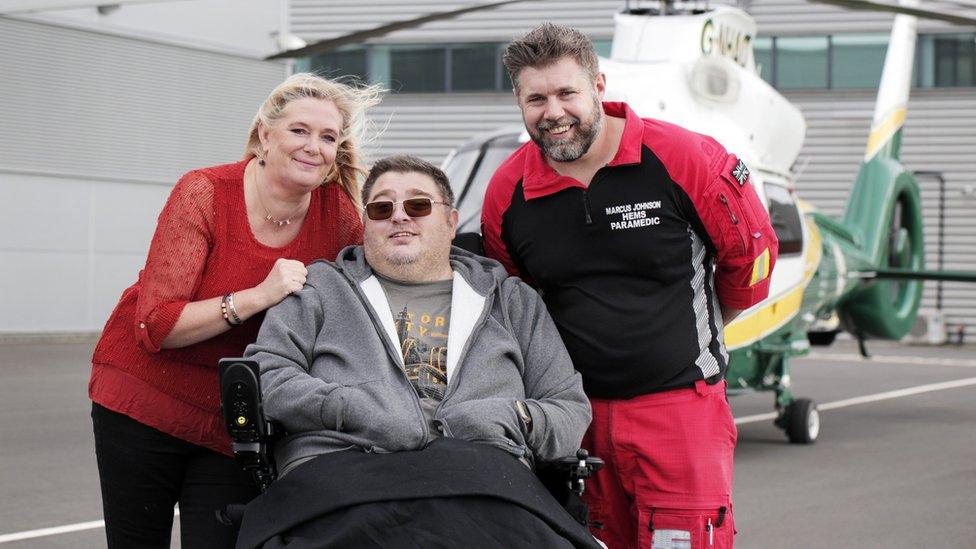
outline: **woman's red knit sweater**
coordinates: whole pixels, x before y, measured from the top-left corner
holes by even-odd
[[[265,279],[277,259],[283,257],[307,263],[319,258],[334,259],[343,247],[363,242],[362,223],[352,199],[335,183],[313,190],[308,212],[297,237],[285,247],[271,248],[255,240],[248,223],[243,188],[245,161],[191,171],[177,183],[159,217],[146,262],[135,284],[126,289],[105,327],[95,351],[88,393],[94,402],[178,438],[230,455],[230,442],[219,415],[218,359],[241,356],[246,346],[254,341],[265,314],[255,315],[237,327],[208,340],[178,349],[160,349],[186,304],[254,287]]]

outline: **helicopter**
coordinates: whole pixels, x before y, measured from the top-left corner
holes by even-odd
[[[802,112],[762,79],[752,49],[758,29],[752,16],[737,7],[690,1],[659,0],[652,8],[627,6],[616,15],[611,54],[599,62],[607,82],[605,101],[626,101],[639,116],[664,120],[712,137],[747,163],[751,183],[764,204],[781,245],[767,300],[745,311],[725,328],[724,338],[731,362],[726,376],[730,395],[759,391],[774,392],[775,422],[793,443],[813,443],[820,434],[820,417],[815,400],[793,396],[789,359],[809,353],[811,344],[829,344],[840,329],[855,335],[864,355],[866,338],[900,339],[909,331],[917,315],[924,280],[976,281],[976,273],[925,271],[920,191],[914,175],[899,162],[902,129],[911,85],[917,16],[974,25],[976,19],[921,7],[919,2],[904,0],[897,4],[876,0],[815,0],[854,9],[871,9],[896,13],[864,156],[842,218],[827,216],[797,196],[795,167],[807,129]],[[480,211],[487,184],[498,165],[529,138],[522,126],[511,126],[473,137],[453,150],[441,164],[453,185],[460,217],[459,232],[480,233]],[[511,0],[476,5],[385,25],[271,56],[276,59],[318,53],[426,22],[521,1]]]

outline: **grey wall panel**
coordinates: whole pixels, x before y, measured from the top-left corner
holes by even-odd
[[[95,328],[86,322],[89,317],[89,279],[88,274],[91,264],[90,258],[85,252],[61,251],[57,253],[27,252],[0,250],[0,333],[81,332],[99,329],[104,320]]]
[[[408,94],[388,96],[381,105],[373,110],[370,117],[380,134],[367,150],[371,160],[391,154],[403,152],[420,156],[430,161],[439,163],[453,147],[475,134],[492,130],[504,125],[521,123],[520,115],[512,94]]]
[[[510,5],[482,12],[463,15],[453,20],[433,22],[414,29],[398,31],[375,41],[381,43],[476,41],[494,41],[507,40],[545,20],[576,27],[596,38],[609,38],[613,31],[613,14],[624,8],[625,2],[620,0],[547,0]],[[333,37],[395,21],[409,19],[420,15],[468,6],[470,2],[439,2],[428,0],[404,3],[393,0],[335,0],[328,2],[317,0],[291,0],[290,5],[291,31],[309,41]],[[760,35],[857,33],[889,31],[893,15],[882,12],[851,10],[800,0],[747,0],[741,4],[746,5],[757,21]],[[938,21],[922,20],[919,28],[924,32],[960,32],[967,29]],[[944,11],[976,18],[976,9],[934,3]],[[733,1],[711,0],[710,5],[735,4]]]
[[[0,333],[83,332],[100,330],[123,290],[132,284],[143,265],[158,214],[169,192],[169,186],[131,182],[103,182],[46,176],[0,173]]]
[[[752,0],[747,2],[749,11],[756,19],[760,35],[786,35],[857,33],[875,32],[886,33],[890,31],[893,15],[889,13],[846,9],[816,3],[805,0]],[[918,24],[921,32],[960,32],[967,29],[951,24],[922,18]],[[976,18],[976,9],[950,6],[934,2],[926,2],[944,12]]]
[[[554,0],[541,2],[526,2],[461,16],[453,20],[432,22],[417,28],[395,32],[376,41],[397,43],[412,42],[497,41],[509,39],[544,21],[572,25],[595,37],[610,38],[613,27],[613,14],[625,6],[622,0]],[[336,0],[328,2],[313,0],[291,0],[290,5],[291,30],[308,41],[328,38],[394,21],[409,19],[425,14],[456,9],[471,5],[471,1],[440,2],[428,0],[405,3],[392,0]]]
[[[101,328],[124,288],[132,283],[143,264],[156,219],[173,183],[187,169],[241,159],[249,122],[266,94],[286,76],[283,64],[16,19],[0,17],[0,181],[0,333],[97,331]]]
[[[172,182],[189,168],[240,159],[250,120],[269,90],[286,76],[284,64],[159,44],[19,20],[0,18],[0,71],[4,93],[0,94],[0,168]]]

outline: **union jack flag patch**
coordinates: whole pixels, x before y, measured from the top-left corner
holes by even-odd
[[[740,186],[743,186],[748,179],[750,174],[750,172],[743,160],[739,160],[735,167],[733,168],[732,172],[732,176],[736,179]]]

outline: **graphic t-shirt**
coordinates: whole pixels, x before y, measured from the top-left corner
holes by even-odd
[[[447,387],[447,350],[453,280],[418,283],[396,281],[376,275],[385,292],[390,305],[401,346],[401,351],[406,373],[416,391],[432,434],[436,435],[438,431],[432,425],[434,411],[443,398]]]

